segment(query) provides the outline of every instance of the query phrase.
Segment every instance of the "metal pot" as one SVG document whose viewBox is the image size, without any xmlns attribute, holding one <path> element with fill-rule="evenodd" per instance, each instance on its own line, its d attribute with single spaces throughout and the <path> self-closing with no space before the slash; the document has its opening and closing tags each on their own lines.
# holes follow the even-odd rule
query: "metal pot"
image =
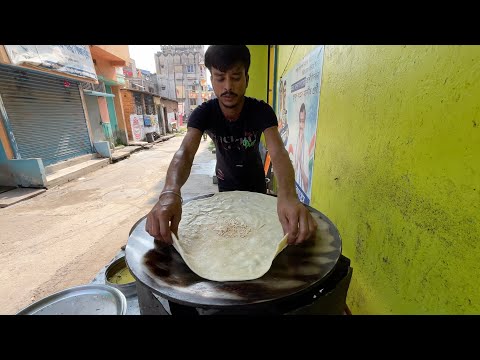
<svg viewBox="0 0 480 360">
<path fill-rule="evenodd" d="M 127 297 L 137 294 L 136 285 L 136 281 L 134 280 L 130 282 L 124 284 L 120 284 L 112 282 L 111 279 L 117 274 L 123 270 L 124 272 L 126 271 L 131 274 L 126 263 L 125 259 L 125 255 L 123 255 L 108 266 L 105 275 L 105 282 L 106 284 L 115 288 L 119 290 Z"/>
</svg>

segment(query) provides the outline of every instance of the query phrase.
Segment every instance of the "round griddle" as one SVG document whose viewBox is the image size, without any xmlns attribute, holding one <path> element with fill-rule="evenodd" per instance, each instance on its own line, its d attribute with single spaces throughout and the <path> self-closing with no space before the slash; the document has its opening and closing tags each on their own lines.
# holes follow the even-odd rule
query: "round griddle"
<svg viewBox="0 0 480 360">
<path fill-rule="evenodd" d="M 310 289 L 326 278 L 333 270 L 341 254 L 341 238 L 334 224 L 323 214 L 310 206 L 306 206 L 319 225 L 315 240 L 305 242 L 300 245 L 287 246 L 273 261 L 270 270 L 260 278 L 247 281 L 218 282 L 205 279 L 195 274 L 186 264 L 181 256 L 172 245 L 165 245 L 155 240 L 145 230 L 146 216 L 140 219 L 133 227 L 126 246 L 126 260 L 129 268 L 134 277 L 153 292 L 162 297 L 179 304 L 202 308 L 222 309 L 235 307 L 252 305 L 279 300 L 302 293 Z M 215 195 L 209 194 L 196 197 L 187 201 L 193 201 Z"/>
</svg>

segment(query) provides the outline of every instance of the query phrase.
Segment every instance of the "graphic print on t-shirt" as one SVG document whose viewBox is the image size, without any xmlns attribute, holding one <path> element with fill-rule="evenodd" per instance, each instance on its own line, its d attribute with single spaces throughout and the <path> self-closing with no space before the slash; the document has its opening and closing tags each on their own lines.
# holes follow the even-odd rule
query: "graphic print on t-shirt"
<svg viewBox="0 0 480 360">
<path fill-rule="evenodd" d="M 257 136 L 254 132 L 250 132 L 246 131 L 243 137 L 236 138 L 233 136 L 216 136 L 219 144 L 226 150 L 233 150 L 231 149 L 240 150 L 245 150 L 252 147 L 256 144 L 257 140 Z"/>
</svg>

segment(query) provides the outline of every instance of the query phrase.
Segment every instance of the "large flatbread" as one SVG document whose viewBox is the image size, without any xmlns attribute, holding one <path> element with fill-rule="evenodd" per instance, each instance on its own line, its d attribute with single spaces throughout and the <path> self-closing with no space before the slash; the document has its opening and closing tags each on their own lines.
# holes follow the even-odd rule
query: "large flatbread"
<svg viewBox="0 0 480 360">
<path fill-rule="evenodd" d="M 179 227 L 178 239 L 173 235 L 173 245 L 193 272 L 205 279 L 216 281 L 240 281 L 257 279 L 265 274 L 269 270 L 274 259 L 287 245 L 287 237 L 283 232 L 277 213 L 277 198 L 264 194 L 240 191 L 218 193 L 208 198 L 188 202 L 183 206 L 182 217 Z"/>
</svg>

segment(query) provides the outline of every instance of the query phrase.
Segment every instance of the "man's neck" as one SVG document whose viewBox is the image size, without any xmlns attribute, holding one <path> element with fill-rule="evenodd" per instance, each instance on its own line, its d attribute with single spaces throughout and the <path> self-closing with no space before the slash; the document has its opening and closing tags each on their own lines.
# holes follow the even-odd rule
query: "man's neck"
<svg viewBox="0 0 480 360">
<path fill-rule="evenodd" d="M 225 118 L 229 121 L 235 121 L 239 118 L 245 102 L 245 97 L 243 97 L 241 101 L 238 105 L 233 108 L 231 108 L 225 107 L 220 101 L 219 103 L 221 110 Z"/>
</svg>

